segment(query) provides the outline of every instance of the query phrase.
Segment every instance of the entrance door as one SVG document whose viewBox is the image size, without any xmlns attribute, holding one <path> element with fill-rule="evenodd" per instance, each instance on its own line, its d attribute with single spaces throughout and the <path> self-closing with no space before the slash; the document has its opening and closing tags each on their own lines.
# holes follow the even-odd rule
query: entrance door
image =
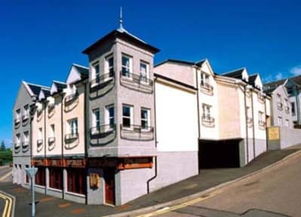
<svg viewBox="0 0 301 217">
<path fill-rule="evenodd" d="M 105 188 L 105 203 L 114 205 L 115 203 L 115 172 L 113 168 L 111 169 L 104 170 Z"/>
</svg>

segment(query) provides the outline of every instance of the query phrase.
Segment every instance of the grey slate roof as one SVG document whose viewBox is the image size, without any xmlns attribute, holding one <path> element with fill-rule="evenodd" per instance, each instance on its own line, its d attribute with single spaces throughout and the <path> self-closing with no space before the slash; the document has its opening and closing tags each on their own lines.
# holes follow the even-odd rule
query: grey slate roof
<svg viewBox="0 0 301 217">
<path fill-rule="evenodd" d="M 259 74 L 253 74 L 255 75 L 250 75 L 249 78 L 249 84 L 253 85 L 254 86 L 255 85 L 255 81 L 258 75 Z"/>
<path fill-rule="evenodd" d="M 35 96 L 38 96 L 40 92 L 41 89 L 44 88 L 48 88 L 37 84 L 35 84 L 26 82 L 26 83 L 31 90 Z"/>
<path fill-rule="evenodd" d="M 88 54 L 97 47 L 100 46 L 101 46 L 107 42 L 114 39 L 119 38 L 123 40 L 133 44 L 137 46 L 141 47 L 153 53 L 155 53 L 159 52 L 159 49 L 152 46 L 148 44 L 144 41 L 137 37 L 133 35 L 124 29 L 119 29 L 121 28 L 114 30 L 98 40 L 83 51 L 81 53 Z"/>
<path fill-rule="evenodd" d="M 273 92 L 277 87 L 283 84 L 284 84 L 287 79 L 283 79 L 281 80 L 280 80 L 272 82 L 266 83 L 263 85 L 263 89 L 265 93 L 269 94 Z"/>
<path fill-rule="evenodd" d="M 208 59 L 204 59 L 196 62 L 181 60 L 173 59 L 166 59 L 166 60 L 162 62 L 155 65 L 156 68 L 158 66 L 164 64 L 168 62 L 177 63 L 181 64 L 194 65 L 200 66 Z"/>
<path fill-rule="evenodd" d="M 80 74 L 82 79 L 87 78 L 89 75 L 89 69 L 87 67 L 76 64 L 73 64 L 73 65 L 77 70 Z"/>
<path fill-rule="evenodd" d="M 53 81 L 53 82 L 56 86 L 59 92 L 63 90 L 63 89 L 67 87 L 67 84 L 63 82 L 57 81 Z"/>
<path fill-rule="evenodd" d="M 223 73 L 222 76 L 232 77 L 233 78 L 242 79 L 242 72 L 243 72 L 245 68 L 241 68 L 230 72 Z"/>
</svg>

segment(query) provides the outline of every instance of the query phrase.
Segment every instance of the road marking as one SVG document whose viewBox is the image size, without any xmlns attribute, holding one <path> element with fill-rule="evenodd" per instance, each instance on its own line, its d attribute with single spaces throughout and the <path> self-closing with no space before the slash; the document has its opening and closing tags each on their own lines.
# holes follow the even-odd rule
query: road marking
<svg viewBox="0 0 301 217">
<path fill-rule="evenodd" d="M 5 179 L 10 175 L 11 175 L 12 171 L 9 172 L 5 174 L 5 175 L 0 178 L 0 182 L 1 181 Z"/>
<path fill-rule="evenodd" d="M 0 198 L 1 198 L 5 201 L 5 205 L 4 210 L 2 214 L 2 217 L 11 217 L 12 215 L 12 210 L 13 212 L 12 208 L 14 204 L 13 198 L 12 198 L 6 194 L 2 192 L 0 192 Z"/>
<path fill-rule="evenodd" d="M 166 213 L 171 212 L 175 210 L 183 208 L 194 204 L 205 200 L 213 197 L 223 192 L 223 190 L 219 189 L 217 190 L 208 194 L 203 195 L 197 198 L 190 200 L 186 202 L 169 207 L 165 207 L 150 213 L 141 215 L 137 217 L 149 217 L 161 215 Z"/>
</svg>

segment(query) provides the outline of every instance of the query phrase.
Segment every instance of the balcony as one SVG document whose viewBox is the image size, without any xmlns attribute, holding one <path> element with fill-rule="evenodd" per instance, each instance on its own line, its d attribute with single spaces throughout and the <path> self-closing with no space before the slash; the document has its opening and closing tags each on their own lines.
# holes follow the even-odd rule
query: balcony
<svg viewBox="0 0 301 217">
<path fill-rule="evenodd" d="M 42 150 L 43 146 L 43 139 L 38 139 L 37 142 L 37 151 L 40 152 Z"/>
<path fill-rule="evenodd" d="M 204 116 L 203 114 L 202 119 L 202 125 L 206 127 L 215 127 L 215 119 L 213 117 L 209 116 Z"/>
<path fill-rule="evenodd" d="M 200 84 L 200 90 L 201 92 L 206 94 L 209 95 L 213 95 L 213 88 L 214 90 L 213 86 L 208 83 L 203 83 L 205 84 Z"/>
<path fill-rule="evenodd" d="M 50 151 L 54 149 L 55 145 L 55 141 L 56 141 L 55 137 L 48 137 L 48 150 Z"/>
<path fill-rule="evenodd" d="M 112 90 L 115 84 L 115 75 L 114 71 L 111 71 L 111 72 L 104 74 L 98 77 L 90 82 L 90 97 L 93 98 L 101 97 L 102 96 L 109 92 L 111 90 Z"/>
<path fill-rule="evenodd" d="M 15 128 L 18 128 L 19 127 L 21 122 L 21 118 L 20 117 L 16 117 L 14 121 L 15 125 Z"/>
<path fill-rule="evenodd" d="M 29 141 L 24 141 L 22 144 L 22 151 L 23 153 L 28 151 L 29 149 Z"/>
<path fill-rule="evenodd" d="M 154 128 L 152 127 L 143 128 L 142 126 L 137 125 L 123 126 L 121 123 L 120 128 L 120 136 L 122 139 L 138 141 L 150 141 L 154 139 Z"/>
<path fill-rule="evenodd" d="M 90 142 L 91 146 L 104 145 L 105 145 L 113 141 L 116 137 L 116 126 L 115 124 L 113 125 L 103 125 L 96 127 L 94 127 L 90 128 Z"/>
<path fill-rule="evenodd" d="M 74 148 L 75 147 L 79 144 L 79 135 L 76 131 L 76 133 L 66 134 L 64 140 L 65 138 L 65 148 L 69 150 Z"/>
<path fill-rule="evenodd" d="M 120 77 L 120 84 L 125 87 L 132 90 L 139 91 L 145 93 L 151 94 L 153 91 L 153 81 L 150 79 L 144 76 L 137 74 L 126 72 L 122 72 L 121 70 Z"/>
<path fill-rule="evenodd" d="M 265 129 L 266 127 L 266 122 L 262 120 L 259 120 L 258 123 L 259 128 L 261 129 Z"/>
<path fill-rule="evenodd" d="M 21 149 L 21 146 L 20 142 L 15 142 L 14 147 L 15 153 L 19 153 Z"/>
<path fill-rule="evenodd" d="M 78 98 L 79 94 L 77 92 L 75 93 L 69 94 L 65 97 L 64 102 L 64 107 L 65 105 L 64 111 L 67 112 L 68 112 L 72 110 L 77 106 L 78 102 Z"/>
</svg>

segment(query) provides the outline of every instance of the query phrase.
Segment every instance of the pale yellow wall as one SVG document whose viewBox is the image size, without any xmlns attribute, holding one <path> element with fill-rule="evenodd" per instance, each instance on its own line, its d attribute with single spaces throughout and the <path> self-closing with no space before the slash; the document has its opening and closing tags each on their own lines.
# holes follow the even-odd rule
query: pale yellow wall
<svg viewBox="0 0 301 217">
<path fill-rule="evenodd" d="M 44 146 L 45 148 L 44 131 L 44 122 L 45 106 L 43 106 L 43 110 L 38 114 L 38 112 L 36 111 L 33 118 L 32 125 L 32 153 L 33 157 L 39 157 L 44 156 L 45 152 L 43 151 L 45 151 Z M 42 133 L 43 145 L 41 146 L 42 148 L 38 150 L 37 147 L 37 140 L 40 139 L 39 136 L 39 128 L 42 128 Z"/>
<path fill-rule="evenodd" d="M 79 136 L 77 140 L 74 141 L 76 142 L 70 143 L 66 143 L 64 138 L 64 157 L 66 155 L 78 154 L 80 155 L 84 154 L 85 146 L 85 127 L 84 123 L 85 117 L 84 112 L 85 90 L 85 86 L 82 84 L 78 84 L 77 87 L 78 94 L 79 94 L 77 99 L 70 105 L 75 107 L 73 107 L 73 109 L 67 112 L 65 110 L 65 106 L 64 104 L 63 113 L 63 135 L 65 137 L 66 134 L 69 134 L 68 129 L 68 125 L 67 121 L 74 118 L 77 118 L 78 122 L 78 130 Z M 71 148 L 67 148 L 67 146 L 73 147 Z"/>
<path fill-rule="evenodd" d="M 219 131 L 220 139 L 226 139 L 237 138 L 241 137 L 240 132 L 241 123 L 240 116 L 241 111 L 240 108 L 238 89 L 234 85 L 230 85 L 220 81 L 218 81 L 217 84 L 218 93 L 218 97 L 219 121 Z"/>
<path fill-rule="evenodd" d="M 47 105 L 46 112 L 46 155 L 49 156 L 56 155 L 61 155 L 62 149 L 62 141 L 61 122 L 61 108 L 62 96 L 60 95 L 56 95 L 54 96 L 55 102 L 55 108 L 50 112 L 48 107 Z M 50 127 L 53 123 L 55 126 L 55 144 L 50 147 L 49 148 L 48 138 L 51 137 L 51 131 Z"/>
</svg>

